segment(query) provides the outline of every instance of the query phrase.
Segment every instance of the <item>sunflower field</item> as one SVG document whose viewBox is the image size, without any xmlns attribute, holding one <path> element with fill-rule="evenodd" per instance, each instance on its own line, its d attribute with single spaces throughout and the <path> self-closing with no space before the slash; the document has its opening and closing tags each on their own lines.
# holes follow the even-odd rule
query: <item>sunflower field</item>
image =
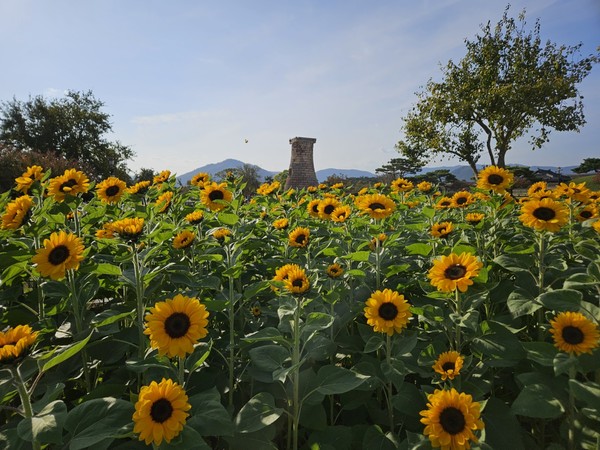
<svg viewBox="0 0 600 450">
<path fill-rule="evenodd" d="M 251 199 L 242 196 L 243 183 L 232 178 L 217 182 L 200 172 L 185 189 L 177 186 L 169 171 L 129 187 L 116 177 L 92 184 L 83 172 L 71 169 L 58 176 L 33 165 L 15 181 L 14 190 L 0 195 L 0 447 L 8 449 L 253 449 L 348 449 L 596 449 L 600 447 L 600 228 L 598 194 L 575 182 L 550 188 L 543 183 L 533 184 L 524 200 L 510 196 L 511 172 L 492 166 L 481 172 L 476 187 L 449 195 L 430 183 L 397 179 L 388 185 L 377 183 L 356 193 L 342 183 L 286 191 L 276 182 L 262 185 Z"/>
</svg>

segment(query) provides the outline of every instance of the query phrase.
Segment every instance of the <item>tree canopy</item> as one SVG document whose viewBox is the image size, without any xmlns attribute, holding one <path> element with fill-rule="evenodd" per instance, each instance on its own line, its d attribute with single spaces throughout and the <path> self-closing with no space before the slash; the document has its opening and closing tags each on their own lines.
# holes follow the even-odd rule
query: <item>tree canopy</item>
<svg viewBox="0 0 600 450">
<path fill-rule="evenodd" d="M 107 139 L 107 135 L 112 131 L 109 114 L 102 111 L 104 103 L 94 97 L 92 92 L 68 91 L 62 99 L 47 99 L 42 96 L 31 97 L 26 101 L 20 101 L 14 98 L 0 105 L 0 143 L 23 152 L 34 151 L 44 154 L 51 154 L 69 161 L 77 161 L 82 169 L 92 178 L 101 179 L 112 175 L 128 179 L 126 162 L 135 155 L 132 150 L 117 141 L 113 142 Z"/>
<path fill-rule="evenodd" d="M 437 156 L 455 156 L 468 163 L 477 175 L 476 163 L 486 151 L 491 164 L 505 167 L 507 153 L 516 139 L 526 136 L 533 149 L 540 148 L 548 141 L 551 130 L 564 131 L 578 131 L 585 123 L 582 98 L 576 87 L 590 72 L 594 64 L 598 62 L 600 53 L 578 59 L 582 43 L 572 46 L 558 45 L 549 41 L 542 43 L 539 18 L 532 29 L 528 30 L 524 11 L 520 13 L 517 20 L 508 16 L 509 6 L 495 27 L 489 23 L 481 27 L 482 33 L 471 40 L 465 40 L 467 52 L 464 58 L 456 64 L 451 60 L 442 69 L 443 81 L 429 80 L 423 91 L 417 93 L 418 101 L 403 120 L 402 130 L 406 138 L 397 147 L 402 154 L 429 160 Z"/>
<path fill-rule="evenodd" d="M 586 173 L 594 171 L 595 172 L 600 172 L 600 158 L 585 158 L 581 164 L 577 167 L 572 169 L 574 173 Z"/>
</svg>

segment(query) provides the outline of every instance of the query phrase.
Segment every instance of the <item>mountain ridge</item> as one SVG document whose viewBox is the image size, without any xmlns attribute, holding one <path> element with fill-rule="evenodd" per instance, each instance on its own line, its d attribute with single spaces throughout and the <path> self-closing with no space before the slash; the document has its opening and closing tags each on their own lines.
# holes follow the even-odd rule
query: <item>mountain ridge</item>
<svg viewBox="0 0 600 450">
<path fill-rule="evenodd" d="M 214 177 L 219 172 L 230 169 L 239 168 L 248 163 L 235 159 L 229 158 L 220 162 L 204 165 L 184 174 L 177 176 L 178 182 L 182 185 L 186 185 L 193 176 L 200 172 L 204 172 Z M 358 169 L 325 168 L 316 171 L 317 178 L 319 182 L 324 182 L 329 176 L 336 175 L 347 178 L 366 177 L 377 178 L 376 174 L 369 171 Z M 473 177 L 471 168 L 467 165 L 459 165 L 447 166 L 425 167 L 418 173 L 425 173 L 437 170 L 448 170 L 460 180 L 468 181 L 472 181 Z M 534 171 L 539 169 L 550 170 L 556 172 L 560 171 L 563 175 L 569 175 L 573 174 L 572 170 L 576 165 L 563 167 L 555 166 L 529 166 L 521 164 L 512 164 L 516 166 L 528 167 Z M 264 169 L 259 166 L 254 164 L 249 165 L 256 167 L 260 182 L 263 181 L 268 177 L 273 177 L 282 171 L 271 171 Z M 478 165 L 478 169 L 483 169 L 485 165 Z"/>
</svg>

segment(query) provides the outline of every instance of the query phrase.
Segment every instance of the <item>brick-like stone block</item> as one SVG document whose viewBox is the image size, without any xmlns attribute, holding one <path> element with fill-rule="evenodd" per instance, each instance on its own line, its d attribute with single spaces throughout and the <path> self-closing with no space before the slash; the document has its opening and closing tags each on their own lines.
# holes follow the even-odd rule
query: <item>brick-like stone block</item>
<svg viewBox="0 0 600 450">
<path fill-rule="evenodd" d="M 317 186 L 318 182 L 314 168 L 313 157 L 313 148 L 316 138 L 296 137 L 290 139 L 291 149 L 291 158 L 288 175 L 285 187 L 287 189 L 291 188 L 298 189 L 305 188 L 309 186 Z"/>
</svg>

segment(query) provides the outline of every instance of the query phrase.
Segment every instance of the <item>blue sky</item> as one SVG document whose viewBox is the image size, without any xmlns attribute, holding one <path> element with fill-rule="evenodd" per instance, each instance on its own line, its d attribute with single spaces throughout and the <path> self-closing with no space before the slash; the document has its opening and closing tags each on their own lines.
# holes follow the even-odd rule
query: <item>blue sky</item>
<svg viewBox="0 0 600 450">
<path fill-rule="evenodd" d="M 114 139 L 132 147 L 138 156 L 128 165 L 135 170 L 144 167 L 181 173 L 231 157 L 275 171 L 288 168 L 290 155 L 289 139 L 296 136 L 316 137 L 314 157 L 316 170 L 332 167 L 373 170 L 398 155 L 393 146 L 401 137 L 401 120 L 416 101 L 415 93 L 431 78 L 441 79 L 440 64 L 461 59 L 465 53 L 464 38 L 474 38 L 483 23 L 499 21 L 507 3 L 494 0 L 363 0 L 265 1 L 52 0 L 0 0 L 0 41 L 2 60 L 0 71 L 0 100 L 26 100 L 30 95 L 61 96 L 65 90 L 92 90 L 112 117 Z M 508 163 L 566 166 L 579 164 L 584 157 L 600 157 L 600 65 L 596 66 L 578 89 L 584 97 L 587 125 L 578 133 L 552 133 L 550 143 L 540 150 L 532 151 L 525 142 L 517 142 L 507 157 Z M 593 52 L 600 43 L 600 2 L 596 0 L 520 0 L 510 2 L 513 16 L 526 7 L 529 24 L 540 18 L 542 36 L 559 44 L 574 45 L 583 41 L 583 56 Z M 433 166 L 449 163 L 440 159 Z"/>
</svg>

